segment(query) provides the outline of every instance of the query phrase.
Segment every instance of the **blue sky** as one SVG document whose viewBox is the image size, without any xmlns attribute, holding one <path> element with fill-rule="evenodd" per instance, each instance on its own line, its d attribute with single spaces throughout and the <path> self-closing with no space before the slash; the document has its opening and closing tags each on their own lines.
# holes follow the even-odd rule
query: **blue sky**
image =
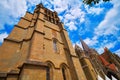
<svg viewBox="0 0 120 80">
<path fill-rule="evenodd" d="M 44 6 L 48 8 L 53 11 L 57 11 L 59 16 L 61 20 L 64 24 L 66 29 L 67 29 L 70 39 L 73 45 L 77 44 L 80 46 L 81 46 L 80 39 L 81 37 L 91 48 L 95 48 L 99 53 L 102 53 L 104 47 L 108 47 L 111 51 L 119 55 L 120 55 L 120 15 L 120 2 L 119 4 L 118 0 L 114 0 L 105 3 L 101 1 L 100 3 L 91 7 L 87 5 L 83 4 L 81 0 L 44 0 L 42 2 Z M 10 33 L 14 27 L 14 26 L 20 19 L 20 17 L 24 16 L 25 12 L 28 11 L 32 13 L 36 5 L 40 3 L 41 1 L 42 0 L 2 0 L 0 3 L 0 45 L 2 45 L 3 41 L 3 39 L 7 37 Z"/>
</svg>

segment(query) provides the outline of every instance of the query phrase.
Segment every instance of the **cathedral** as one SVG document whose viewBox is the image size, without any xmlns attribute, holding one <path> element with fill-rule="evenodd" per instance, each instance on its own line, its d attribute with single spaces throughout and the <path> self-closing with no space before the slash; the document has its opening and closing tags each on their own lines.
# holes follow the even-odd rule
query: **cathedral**
<svg viewBox="0 0 120 80">
<path fill-rule="evenodd" d="M 82 48 L 77 45 L 73 48 L 73 46 L 70 40 L 66 30 L 64 27 L 64 25 L 60 20 L 58 16 L 57 12 L 49 10 L 50 9 L 45 8 L 42 4 L 38 4 L 35 9 L 33 13 L 26 12 L 26 13 L 14 27 L 14 28 L 7 38 L 5 38 L 3 43 L 0 47 L 0 80 L 120 80 L 120 57 L 117 55 L 112 53 L 106 48 L 104 49 L 104 53 L 100 54 L 99 55 L 95 49 L 91 49 L 82 39 L 80 40 L 83 48 Z"/>
</svg>

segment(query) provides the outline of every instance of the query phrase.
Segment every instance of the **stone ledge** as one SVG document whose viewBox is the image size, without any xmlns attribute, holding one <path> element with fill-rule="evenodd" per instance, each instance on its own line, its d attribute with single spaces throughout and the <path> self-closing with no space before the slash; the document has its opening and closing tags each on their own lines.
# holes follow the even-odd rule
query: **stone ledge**
<svg viewBox="0 0 120 80">
<path fill-rule="evenodd" d="M 2 72 L 0 72 L 0 77 L 6 77 L 7 75 L 7 71 L 6 73 Z"/>
</svg>

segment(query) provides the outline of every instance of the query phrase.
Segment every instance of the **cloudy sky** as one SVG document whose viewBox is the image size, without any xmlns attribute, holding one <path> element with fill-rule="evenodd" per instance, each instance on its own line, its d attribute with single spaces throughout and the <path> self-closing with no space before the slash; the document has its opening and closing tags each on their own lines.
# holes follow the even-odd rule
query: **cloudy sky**
<svg viewBox="0 0 120 80">
<path fill-rule="evenodd" d="M 99 4 L 92 6 L 84 5 L 81 0 L 43 0 L 42 2 L 45 7 L 50 9 L 53 11 L 57 11 L 59 16 L 61 20 L 65 25 L 65 27 L 67 30 L 72 43 L 75 44 L 77 44 L 81 46 L 80 42 L 80 38 L 82 38 L 91 48 L 95 48 L 99 53 L 102 53 L 104 47 L 108 47 L 111 51 L 116 53 L 120 55 L 120 9 L 120 4 L 118 0 L 114 0 L 105 3 L 101 1 Z M 41 3 L 41 0 L 1 0 L 0 3 L 0 45 L 2 45 L 3 41 L 3 39 L 7 37 L 10 33 L 14 27 L 14 26 L 20 19 L 20 17 L 24 16 L 25 12 L 28 11 L 32 13 L 34 9 L 37 4 Z"/>
</svg>

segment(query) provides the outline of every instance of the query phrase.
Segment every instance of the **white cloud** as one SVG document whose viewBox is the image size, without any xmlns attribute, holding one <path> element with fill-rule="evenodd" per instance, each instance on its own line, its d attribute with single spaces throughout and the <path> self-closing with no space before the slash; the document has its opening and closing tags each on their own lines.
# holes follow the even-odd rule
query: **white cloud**
<svg viewBox="0 0 120 80">
<path fill-rule="evenodd" d="M 63 16 L 59 16 L 60 20 L 64 19 L 63 18 Z"/>
<path fill-rule="evenodd" d="M 80 23 L 86 22 L 85 21 L 85 15 L 82 15 L 80 18 Z"/>
<path fill-rule="evenodd" d="M 73 47 L 75 47 L 75 44 L 76 44 L 82 49 L 83 49 L 82 44 L 81 45 L 80 41 L 77 41 L 76 43 L 73 43 Z"/>
<path fill-rule="evenodd" d="M 116 47 L 115 46 L 116 42 L 112 42 L 114 43 L 109 43 L 104 45 L 104 47 L 107 47 L 108 49 Z"/>
<path fill-rule="evenodd" d="M 72 20 L 76 18 L 74 16 L 70 14 L 66 14 L 65 17 L 66 20 Z"/>
<path fill-rule="evenodd" d="M 95 37 L 90 38 L 92 39 L 88 38 L 84 39 L 84 42 L 89 46 L 96 49 L 98 53 L 101 53 L 99 54 L 103 53 L 105 47 L 108 47 L 106 48 L 110 49 L 114 48 L 117 42 L 118 41 L 113 41 L 105 39 L 106 40 L 102 40 L 102 42 L 99 41 L 99 37 L 97 36 L 93 36 Z M 95 48 L 95 46 L 96 46 L 96 47 Z"/>
<path fill-rule="evenodd" d="M 88 38 L 84 39 L 84 42 L 90 46 L 93 46 L 97 44 L 98 42 L 97 38 L 95 37 L 91 38 L 93 39 Z"/>
<path fill-rule="evenodd" d="M 104 19 L 98 26 L 95 30 L 95 34 L 99 35 L 97 36 L 106 35 L 111 35 L 109 34 L 117 35 L 117 33 L 118 33 L 120 29 L 117 25 L 119 25 L 120 19 L 120 14 L 119 16 L 120 12 L 120 9 L 119 11 L 120 5 L 117 1 L 117 4 L 115 1 L 117 0 L 114 0 L 114 4 L 113 8 L 109 11 L 108 12 L 105 17 Z"/>
<path fill-rule="evenodd" d="M 78 29 L 75 25 L 75 24 L 79 24 L 84 22 L 85 20 L 85 15 L 86 15 L 84 11 L 80 9 L 82 8 L 79 8 L 83 5 L 77 5 L 79 6 L 75 5 L 77 6 L 71 6 L 71 8 L 67 9 L 65 14 L 64 17 L 64 21 L 65 25 L 69 27 L 68 29 L 71 30 L 77 30 Z M 79 20 L 79 22 L 76 22 L 76 20 Z"/>
<path fill-rule="evenodd" d="M 120 26 L 118 26 L 120 21 L 120 14 L 119 16 L 120 12 L 119 10 L 120 6 L 120 5 L 117 0 L 114 0 L 113 2 L 112 0 L 113 6 L 114 4 L 113 8 L 110 9 L 107 13 L 103 21 L 95 28 L 94 35 L 98 37 L 95 38 L 100 39 L 102 37 L 104 40 L 100 43 L 99 44 L 97 47 L 97 51 L 100 53 L 104 52 L 103 51 L 103 48 L 106 47 L 109 49 L 111 49 L 115 47 L 116 43 L 120 41 L 119 36 Z M 112 37 L 118 39 L 115 41 L 111 40 L 109 40 L 113 38 L 108 38 L 108 35 L 112 35 Z"/>
<path fill-rule="evenodd" d="M 69 30 L 77 30 L 77 28 L 74 23 L 75 22 L 70 21 L 72 22 L 67 23 L 66 25 L 68 26 Z"/>
<path fill-rule="evenodd" d="M 27 9 L 26 2 L 25 0 L 20 0 L 22 1 L 16 0 L 4 0 L 0 2 L 0 30 L 3 32 L 0 32 L 0 43 L 2 43 L 4 38 L 5 38 L 9 35 L 6 33 L 5 24 L 10 25 L 15 25 L 17 23 L 18 19 L 19 18 L 23 16 L 24 16 L 25 13 Z"/>
<path fill-rule="evenodd" d="M 5 1 L 1 1 L 0 6 L 1 4 L 2 9 L 5 9 L 2 11 L 6 10 L 4 11 L 10 12 L 8 13 L 4 12 L 9 16 L 11 16 L 16 18 L 20 17 L 24 15 L 26 10 L 27 10 L 26 1 L 24 0 L 21 1 L 17 0 L 11 0 L 13 1 L 9 0 L 3 0 Z"/>
<path fill-rule="evenodd" d="M 65 0 L 61 0 L 63 1 L 59 0 L 55 1 L 57 0 L 52 1 L 54 2 L 50 1 L 52 2 L 54 6 L 54 10 L 58 12 L 59 13 L 60 13 L 68 9 L 68 0 L 67 1 Z"/>
<path fill-rule="evenodd" d="M 96 48 L 99 54 L 100 52 L 100 54 L 103 53 L 105 47 L 107 47 L 109 49 L 114 48 L 117 42 L 115 41 L 111 43 L 103 43 L 97 48 Z"/>
<path fill-rule="evenodd" d="M 5 32 L 1 34 L 0 35 L 0 43 L 2 43 L 4 39 L 5 38 L 9 35 Z"/>
<path fill-rule="evenodd" d="M 4 29 L 4 25 L 7 24 L 11 24 L 9 25 L 13 24 L 12 25 L 16 23 L 17 19 L 18 18 L 24 15 L 26 10 L 27 10 L 26 1 L 24 0 L 18 1 L 20 0 L 4 0 L 0 2 L 0 27 L 1 25 L 0 29 Z"/>
<path fill-rule="evenodd" d="M 83 40 L 89 47 L 96 45 L 98 42 L 98 41 L 96 37 L 91 38 L 93 39 L 87 38 Z M 76 44 L 82 48 L 83 49 L 82 45 L 80 41 L 78 41 L 72 45 L 75 46 L 75 44 Z"/>
<path fill-rule="evenodd" d="M 73 7 L 75 7 L 81 5 L 82 5 L 82 1 L 80 0 L 68 0 L 70 6 L 71 5 Z"/>
<path fill-rule="evenodd" d="M 114 52 L 114 53 L 118 54 L 120 57 L 120 49 L 119 49 Z"/>
<path fill-rule="evenodd" d="M 105 9 L 102 8 L 101 9 L 99 5 L 96 5 L 96 7 L 92 6 L 94 7 L 91 7 L 87 5 L 85 5 L 85 10 L 86 8 L 87 13 L 92 14 L 99 15 L 101 13 L 103 13 L 101 12 Z"/>
<path fill-rule="evenodd" d="M 104 47 L 98 47 L 100 48 L 96 48 L 97 52 L 100 54 L 102 54 L 104 51 Z"/>
<path fill-rule="evenodd" d="M 76 18 L 80 18 L 82 16 L 86 14 L 79 8 L 81 7 L 74 7 L 70 9 L 70 11 L 71 15 L 72 15 Z"/>
<path fill-rule="evenodd" d="M 31 6 L 39 4 L 42 0 L 26 0 L 29 4 L 29 6 Z M 46 2 L 46 1 L 45 0 L 45 2 Z"/>
<path fill-rule="evenodd" d="M 99 8 L 91 7 L 88 12 L 88 13 L 95 14 L 99 15 L 103 10 L 103 8 Z"/>
<path fill-rule="evenodd" d="M 70 9 L 70 12 L 74 19 L 75 18 L 76 20 L 78 17 L 81 23 L 85 21 L 85 12 L 80 9 L 80 5 L 79 7 L 75 7 Z"/>
</svg>

